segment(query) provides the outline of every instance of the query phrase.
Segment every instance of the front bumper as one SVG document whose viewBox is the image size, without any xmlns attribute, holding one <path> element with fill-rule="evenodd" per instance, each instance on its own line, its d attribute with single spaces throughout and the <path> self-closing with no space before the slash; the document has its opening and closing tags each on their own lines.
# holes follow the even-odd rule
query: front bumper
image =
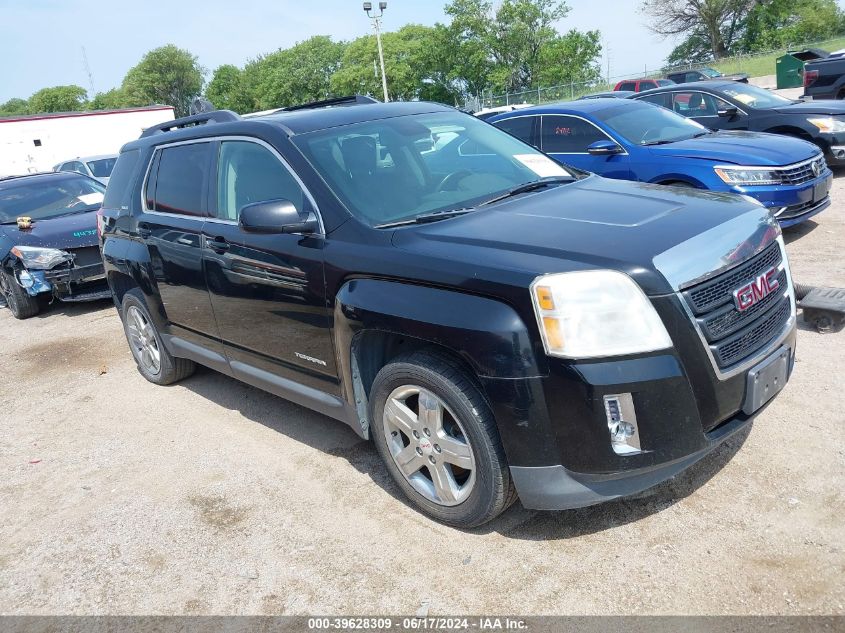
<svg viewBox="0 0 845 633">
<path fill-rule="evenodd" d="M 60 301 L 74 302 L 89 301 L 111 298 L 111 294 L 106 281 L 103 263 L 99 262 L 83 266 L 78 266 L 48 270 L 32 270 L 27 272 L 34 282 L 30 287 L 24 287 L 31 296 L 49 292 Z"/>
<path fill-rule="evenodd" d="M 499 427 L 518 494 L 525 508 L 550 510 L 583 507 L 640 492 L 682 472 L 749 424 L 760 410 L 749 416 L 742 412 L 748 388 L 747 371 L 721 378 L 715 376 L 703 348 L 687 335 L 677 337 L 684 342 L 671 353 L 596 362 L 552 362 L 550 376 L 520 380 L 487 378 L 481 379 Z M 620 455 L 612 449 L 603 396 L 630 392 L 635 408 L 641 452 Z M 789 374 L 794 364 L 796 329 L 794 321 L 785 334 L 771 343 L 765 358 L 769 358 L 785 345 L 790 351 Z"/>
<path fill-rule="evenodd" d="M 733 192 L 747 195 L 756 199 L 773 213 L 782 227 L 790 226 L 804 221 L 826 209 L 830 204 L 829 194 L 833 178 L 831 170 L 827 170 L 816 179 L 797 185 L 749 186 L 730 188 Z"/>
</svg>

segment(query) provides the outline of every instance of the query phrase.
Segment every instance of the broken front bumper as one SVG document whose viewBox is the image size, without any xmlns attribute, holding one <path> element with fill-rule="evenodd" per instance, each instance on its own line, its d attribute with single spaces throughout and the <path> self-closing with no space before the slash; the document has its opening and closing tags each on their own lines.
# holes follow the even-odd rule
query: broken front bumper
<svg viewBox="0 0 845 633">
<path fill-rule="evenodd" d="M 87 265 L 47 270 L 23 270 L 18 273 L 18 280 L 30 296 L 34 296 L 49 292 L 56 298 L 62 301 L 90 301 L 110 298 L 111 294 L 106 282 L 104 268 L 102 262 L 98 262 Z"/>
</svg>

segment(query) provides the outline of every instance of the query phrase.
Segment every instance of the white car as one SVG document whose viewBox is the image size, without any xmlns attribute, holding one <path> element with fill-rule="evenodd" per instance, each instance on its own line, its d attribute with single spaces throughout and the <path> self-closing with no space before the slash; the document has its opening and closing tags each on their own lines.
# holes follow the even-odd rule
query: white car
<svg viewBox="0 0 845 633">
<path fill-rule="evenodd" d="M 108 181 L 117 159 L 117 155 L 95 155 L 97 156 L 80 157 L 57 164 L 52 170 L 57 172 L 64 171 L 75 172 L 92 177 L 106 185 Z"/>
<path fill-rule="evenodd" d="M 482 109 L 474 113 L 475 117 L 485 120 L 499 114 L 525 108 L 532 107 L 533 104 L 525 103 L 521 104 L 514 104 L 503 106 Z"/>
</svg>

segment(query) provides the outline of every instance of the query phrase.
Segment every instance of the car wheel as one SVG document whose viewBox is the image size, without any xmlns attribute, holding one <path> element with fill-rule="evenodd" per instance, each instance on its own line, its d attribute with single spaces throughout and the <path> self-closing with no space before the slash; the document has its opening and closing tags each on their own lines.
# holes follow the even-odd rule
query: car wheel
<svg viewBox="0 0 845 633">
<path fill-rule="evenodd" d="M 165 347 L 147 308 L 141 292 L 137 288 L 126 292 L 121 305 L 121 314 L 127 339 L 140 373 L 150 382 L 160 385 L 171 384 L 187 377 L 195 371 L 195 363 L 189 360 L 172 356 Z"/>
<path fill-rule="evenodd" d="M 372 386 L 370 401 L 371 432 L 377 448 L 392 477 L 408 498 L 422 511 L 441 522 L 468 529 L 488 522 L 505 510 L 517 498 L 493 415 L 479 389 L 461 365 L 447 356 L 427 351 L 418 351 L 394 360 L 379 371 Z"/>
<path fill-rule="evenodd" d="M 36 297 L 31 297 L 27 293 L 17 282 L 13 275 L 3 270 L 0 274 L 0 289 L 6 304 L 15 318 L 20 319 L 27 319 L 39 313 L 40 309 L 40 305 Z"/>
</svg>

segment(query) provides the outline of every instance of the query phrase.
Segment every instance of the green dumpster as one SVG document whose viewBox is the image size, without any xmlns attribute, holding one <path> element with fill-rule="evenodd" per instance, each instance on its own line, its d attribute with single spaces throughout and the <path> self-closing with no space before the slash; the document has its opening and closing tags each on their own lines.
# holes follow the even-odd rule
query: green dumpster
<svg viewBox="0 0 845 633">
<path fill-rule="evenodd" d="M 805 49 L 805 50 L 789 52 L 776 59 L 776 85 L 777 89 L 803 87 L 803 72 L 805 62 L 827 57 L 830 54 L 820 49 Z"/>
</svg>

